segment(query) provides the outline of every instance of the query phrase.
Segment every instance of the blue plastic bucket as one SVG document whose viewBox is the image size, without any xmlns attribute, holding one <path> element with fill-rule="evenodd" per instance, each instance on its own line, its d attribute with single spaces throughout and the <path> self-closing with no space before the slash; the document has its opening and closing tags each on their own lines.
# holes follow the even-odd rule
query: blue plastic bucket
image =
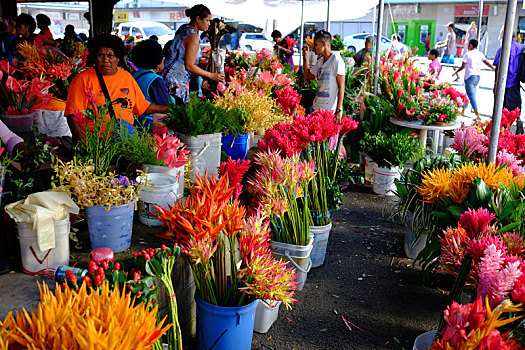
<svg viewBox="0 0 525 350">
<path fill-rule="evenodd" d="M 251 349 L 256 309 L 259 299 L 247 305 L 239 307 L 223 307 L 210 304 L 203 300 L 195 293 L 196 306 L 197 338 L 197 350 L 210 350 L 213 346 L 213 350 L 249 350 Z"/>
<path fill-rule="evenodd" d="M 247 158 L 248 150 L 248 145 L 249 133 L 245 134 L 223 135 L 221 140 L 222 144 L 222 151 L 223 151 L 234 160 L 243 160 Z"/>
<path fill-rule="evenodd" d="M 133 203 L 117 207 L 112 207 L 108 211 L 106 206 L 98 206 L 86 207 L 86 213 L 91 245 L 93 249 L 105 247 L 112 249 L 116 253 L 121 252 L 129 248 L 131 244 L 131 238 L 133 222 L 134 208 L 134 201 Z"/>
</svg>

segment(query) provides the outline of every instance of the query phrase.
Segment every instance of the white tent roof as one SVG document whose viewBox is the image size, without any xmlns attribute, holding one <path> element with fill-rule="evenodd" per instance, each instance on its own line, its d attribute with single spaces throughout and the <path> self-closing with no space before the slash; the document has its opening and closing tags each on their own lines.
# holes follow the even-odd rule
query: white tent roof
<svg viewBox="0 0 525 350">
<path fill-rule="evenodd" d="M 214 15 L 245 22 L 264 29 L 265 34 L 271 33 L 274 28 L 279 30 L 285 35 L 300 26 L 301 22 L 301 0 L 174 0 L 172 1 L 188 7 L 191 7 L 197 4 L 203 4 L 207 6 Z M 330 21 L 335 21 L 359 18 L 367 14 L 369 10 L 373 8 L 378 4 L 378 0 L 330 0 Z M 304 22 L 326 22 L 327 16 L 327 0 L 304 0 Z"/>
</svg>

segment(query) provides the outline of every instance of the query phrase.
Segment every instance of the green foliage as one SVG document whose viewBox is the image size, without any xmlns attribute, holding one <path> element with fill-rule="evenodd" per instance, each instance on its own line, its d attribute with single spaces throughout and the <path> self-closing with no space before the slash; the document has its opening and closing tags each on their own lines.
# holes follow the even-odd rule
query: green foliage
<svg viewBox="0 0 525 350">
<path fill-rule="evenodd" d="M 214 105 L 211 101 L 200 99 L 196 94 L 192 94 L 187 105 L 179 105 L 172 103 L 168 107 L 167 117 L 163 118 L 163 121 L 169 129 L 188 136 L 194 136 L 226 132 L 245 134 L 244 127 L 248 118 L 247 111 L 234 108 L 227 110 L 222 107 Z"/>
<path fill-rule="evenodd" d="M 164 165 L 163 161 L 158 161 L 154 151 L 156 143 L 154 136 L 142 130 L 138 130 L 132 134 L 122 138 L 119 142 L 119 161 L 123 160 L 133 165 L 141 164 Z"/>
<path fill-rule="evenodd" d="M 381 97 L 369 94 L 364 96 L 363 101 L 365 107 L 360 119 L 360 123 L 362 126 L 364 131 L 369 134 L 377 134 L 381 132 L 394 132 L 398 129 L 388 121 L 393 114 L 392 105 L 386 101 Z"/>
<path fill-rule="evenodd" d="M 337 34 L 332 37 L 331 48 L 331 50 L 336 51 L 340 51 L 345 49 L 345 46 L 342 40 L 340 35 Z"/>
<path fill-rule="evenodd" d="M 398 133 L 388 136 L 384 133 L 380 133 L 375 135 L 366 134 L 363 140 L 360 141 L 364 152 L 376 162 L 379 167 L 403 167 L 406 162 L 414 158 L 420 151 L 420 145 L 418 139 L 404 133 Z"/>
</svg>

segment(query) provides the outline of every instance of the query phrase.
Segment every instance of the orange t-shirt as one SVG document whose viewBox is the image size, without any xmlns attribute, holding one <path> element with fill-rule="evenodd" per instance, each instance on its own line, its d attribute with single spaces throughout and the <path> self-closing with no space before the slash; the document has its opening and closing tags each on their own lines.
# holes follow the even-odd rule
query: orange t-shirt
<svg viewBox="0 0 525 350">
<path fill-rule="evenodd" d="M 103 76 L 106 85 L 115 111 L 116 117 L 124 120 L 134 125 L 134 115 L 142 115 L 150 105 L 151 103 L 146 100 L 140 88 L 130 73 L 118 67 L 116 74 L 109 76 Z M 94 94 L 97 105 L 102 105 L 106 103 L 104 95 L 93 66 L 78 74 L 73 80 L 70 85 L 65 110 L 65 115 L 74 114 L 75 110 L 82 112 L 88 107 L 88 101 L 85 93 L 87 88 L 92 89 Z"/>
</svg>

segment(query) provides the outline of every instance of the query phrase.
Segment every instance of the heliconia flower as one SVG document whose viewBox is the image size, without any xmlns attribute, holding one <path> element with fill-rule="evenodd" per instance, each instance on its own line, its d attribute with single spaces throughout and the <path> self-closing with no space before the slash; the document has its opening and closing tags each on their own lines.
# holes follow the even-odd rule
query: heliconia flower
<svg viewBox="0 0 525 350">
<path fill-rule="evenodd" d="M 475 210 L 469 208 L 469 209 L 460 216 L 459 223 L 465 230 L 471 238 L 475 238 L 480 235 L 481 232 L 486 229 L 490 222 L 496 218 L 495 214 L 491 213 L 486 209 L 482 208 Z"/>
</svg>

